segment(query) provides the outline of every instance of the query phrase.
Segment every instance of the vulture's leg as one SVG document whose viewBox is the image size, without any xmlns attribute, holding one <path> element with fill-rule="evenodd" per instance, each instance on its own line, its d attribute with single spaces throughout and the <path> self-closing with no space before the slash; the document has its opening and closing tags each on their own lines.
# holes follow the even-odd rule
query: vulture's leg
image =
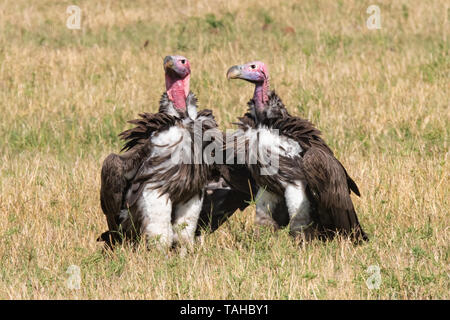
<svg viewBox="0 0 450 320">
<path fill-rule="evenodd" d="M 144 190 L 141 197 L 138 201 L 137 206 L 137 220 L 141 220 L 140 230 L 142 235 L 146 237 L 148 242 L 155 238 L 159 241 L 160 248 L 167 248 L 171 247 L 173 240 L 173 233 L 171 221 L 172 204 L 168 194 L 161 194 L 158 189 L 152 189 L 151 185 L 147 185 Z"/>
<path fill-rule="evenodd" d="M 266 226 L 272 226 L 275 230 L 279 228 L 278 224 L 272 217 L 277 204 L 281 200 L 280 197 L 275 194 L 268 191 L 263 188 L 259 188 L 258 192 L 256 196 L 256 207 L 255 224 Z"/>
<path fill-rule="evenodd" d="M 312 224 L 313 221 L 311 217 L 310 204 L 305 191 L 306 186 L 304 182 L 300 181 L 295 181 L 294 184 L 287 184 L 285 191 L 285 198 L 288 211 L 290 219 L 289 228 L 290 226 L 290 234 L 294 236 L 302 235 L 304 233 L 307 239 L 311 238 Z"/>
<path fill-rule="evenodd" d="M 193 245 L 194 241 L 195 233 L 200 213 L 202 208 L 203 199 L 203 195 L 197 195 L 192 198 L 186 202 L 177 205 L 175 209 L 175 214 L 174 219 L 172 224 L 174 233 L 174 244 L 177 243 L 191 245 Z"/>
</svg>

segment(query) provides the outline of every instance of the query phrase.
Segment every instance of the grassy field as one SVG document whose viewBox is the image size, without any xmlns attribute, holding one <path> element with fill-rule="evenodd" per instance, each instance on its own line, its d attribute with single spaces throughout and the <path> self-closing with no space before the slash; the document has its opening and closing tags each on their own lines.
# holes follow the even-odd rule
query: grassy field
<svg viewBox="0 0 450 320">
<path fill-rule="evenodd" d="M 448 1 L 282 1 L 277 4 L 273 1 L 161 1 L 48 1 L 2 0 L 0 7 L 0 299 L 142 299 L 450 299 L 449 260 L 450 183 L 449 174 L 450 82 L 449 29 L 450 6 Z M 271 83 L 283 99 L 291 113 L 310 119 L 322 130 L 325 139 L 360 187 L 363 197 L 353 199 L 362 224 L 372 239 L 369 243 L 356 247 L 344 240 L 300 246 L 283 230 L 275 234 L 268 231 L 258 232 L 253 223 L 254 207 L 238 213 L 216 232 L 207 236 L 188 255 L 124 246 L 111 253 L 104 253 L 96 238 L 107 227 L 99 202 L 100 170 L 103 159 L 111 152 L 118 152 L 122 145 L 116 134 L 130 127 L 126 122 L 142 111 L 155 112 L 164 87 L 162 60 L 166 54 L 182 54 L 190 59 L 192 67 L 191 88 L 199 97 L 200 107 L 213 109 L 221 128 L 231 128 L 234 120 L 244 112 L 253 89 L 249 84 L 239 81 L 228 82 L 224 74 L 230 65 L 258 59 L 267 63 L 271 72 Z M 73 4 L 81 8 L 81 30 L 71 30 L 66 27 L 66 7 Z M 377 3 L 381 10 L 381 30 L 368 30 L 366 8 Z M 79 266 L 81 278 L 80 290 L 70 289 L 66 284 L 70 265 Z M 380 266 L 380 288 L 369 289 L 366 282 L 373 275 L 368 266 Z"/>
</svg>

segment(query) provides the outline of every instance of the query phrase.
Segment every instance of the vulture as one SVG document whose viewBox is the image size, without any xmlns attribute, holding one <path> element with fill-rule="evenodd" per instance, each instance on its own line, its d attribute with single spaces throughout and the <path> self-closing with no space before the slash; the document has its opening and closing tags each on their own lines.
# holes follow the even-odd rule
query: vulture
<svg viewBox="0 0 450 320">
<path fill-rule="evenodd" d="M 331 239 L 338 234 L 344 235 L 356 242 L 367 241 L 368 237 L 361 227 L 350 196 L 351 191 L 360 197 L 359 189 L 342 164 L 337 160 L 332 151 L 321 137 L 321 132 L 309 121 L 289 114 L 282 101 L 275 91 L 270 91 L 268 70 L 264 62 L 256 61 L 245 64 L 233 66 L 227 72 L 227 79 L 243 79 L 255 85 L 253 98 L 248 102 L 248 112 L 240 118 L 235 136 L 239 143 L 236 152 L 245 152 L 245 162 L 259 189 L 255 197 L 256 205 L 255 224 L 266 225 L 276 228 L 288 226 L 291 235 L 308 240 L 315 238 L 324 239 Z"/>
<path fill-rule="evenodd" d="M 195 161 L 196 154 L 202 156 L 205 144 L 201 137 L 206 130 L 218 131 L 217 142 L 222 148 L 221 133 L 210 110 L 197 111 L 197 99 L 190 90 L 190 62 L 184 56 L 166 56 L 164 62 L 166 92 L 162 94 L 158 113 L 142 113 L 138 119 L 129 121 L 134 127 L 121 133 L 121 137 L 125 142 L 122 154 L 111 154 L 105 158 L 101 172 L 101 188 L 100 193 L 101 207 L 106 217 L 109 230 L 103 233 L 98 240 L 103 240 L 110 247 L 126 238 L 135 240 L 143 235 L 148 239 L 156 238 L 162 247 L 171 247 L 178 243 L 189 244 L 193 243 L 200 213 L 202 209 L 205 187 L 213 178 L 213 165 L 201 160 Z M 196 150 L 195 140 L 200 136 L 200 150 Z"/>
</svg>

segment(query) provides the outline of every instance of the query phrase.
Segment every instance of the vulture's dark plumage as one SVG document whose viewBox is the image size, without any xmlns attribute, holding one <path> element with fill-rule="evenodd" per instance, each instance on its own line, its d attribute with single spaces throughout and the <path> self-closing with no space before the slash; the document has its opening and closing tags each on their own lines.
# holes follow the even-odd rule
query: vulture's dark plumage
<svg viewBox="0 0 450 320">
<path fill-rule="evenodd" d="M 236 136 L 241 139 L 246 156 L 246 163 L 259 189 L 256 199 L 256 223 L 270 225 L 276 228 L 289 224 L 291 235 L 305 235 L 308 239 L 316 237 L 327 239 L 333 238 L 337 233 L 351 237 L 354 241 L 369 240 L 359 222 L 350 195 L 351 191 L 360 196 L 358 187 L 321 137 L 320 131 L 309 121 L 289 114 L 281 100 L 274 91 L 269 90 L 267 67 L 261 62 L 253 62 L 230 68 L 227 74 L 228 79 L 243 79 L 255 84 L 254 98 L 248 102 L 249 110 L 239 121 Z"/>
<path fill-rule="evenodd" d="M 204 110 L 197 113 L 197 100 L 193 93 L 189 91 L 190 65 L 186 58 L 179 56 L 169 56 L 164 59 L 164 66 L 166 74 L 166 91 L 161 98 L 159 112 L 154 114 L 146 113 L 140 114 L 140 118 L 129 122 L 136 126 L 120 134 L 125 143 L 123 155 L 111 154 L 104 161 L 101 174 L 101 206 L 106 216 L 109 230 L 101 235 L 100 239 L 105 241 L 109 245 L 122 241 L 123 237 L 134 239 L 138 236 L 145 236 L 158 239 L 160 244 L 170 246 L 178 242 L 185 243 L 192 243 L 202 207 L 205 187 L 213 178 L 213 166 L 202 161 L 198 164 L 192 159 L 195 148 L 196 135 L 200 135 L 207 130 L 218 130 L 218 136 L 222 136 L 210 110 Z M 204 146 L 200 139 L 200 153 Z M 221 137 L 215 143 L 222 145 Z"/>
</svg>

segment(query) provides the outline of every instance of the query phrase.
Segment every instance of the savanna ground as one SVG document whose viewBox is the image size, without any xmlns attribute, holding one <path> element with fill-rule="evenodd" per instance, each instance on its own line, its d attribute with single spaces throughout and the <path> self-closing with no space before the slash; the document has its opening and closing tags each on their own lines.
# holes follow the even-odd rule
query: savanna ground
<svg viewBox="0 0 450 320">
<path fill-rule="evenodd" d="M 0 4 L 0 211 L 0 298 L 25 299 L 71 298 L 225 299 L 449 299 L 449 294 L 449 101 L 450 90 L 449 23 L 450 9 L 448 1 L 280 1 L 151 1 L 47 1 L 3 0 Z M 233 128 L 232 122 L 244 112 L 253 87 L 241 81 L 226 82 L 225 73 L 230 65 L 258 59 L 269 64 L 272 85 L 282 97 L 290 112 L 312 120 L 322 131 L 325 139 L 360 186 L 362 197 L 353 199 L 362 224 L 372 240 L 368 243 L 357 247 L 345 240 L 299 246 L 286 232 L 258 232 L 253 224 L 254 206 L 236 214 L 215 233 L 207 236 L 188 255 L 124 246 L 111 253 L 104 253 L 96 238 L 107 226 L 99 203 L 100 167 L 106 155 L 122 148 L 117 134 L 130 126 L 125 122 L 143 111 L 155 112 L 164 87 L 162 60 L 166 54 L 183 54 L 192 61 L 191 88 L 198 95 L 201 108 L 212 108 L 222 129 Z M 67 5 L 77 4 L 82 10 L 81 31 L 66 28 Z M 375 3 L 381 8 L 381 30 L 368 30 L 366 8 Z M 70 265 L 79 266 L 81 273 L 80 290 L 72 290 L 66 284 Z M 381 283 L 378 289 L 369 289 L 365 282 L 373 275 L 368 266 L 380 266 Z"/>
</svg>

